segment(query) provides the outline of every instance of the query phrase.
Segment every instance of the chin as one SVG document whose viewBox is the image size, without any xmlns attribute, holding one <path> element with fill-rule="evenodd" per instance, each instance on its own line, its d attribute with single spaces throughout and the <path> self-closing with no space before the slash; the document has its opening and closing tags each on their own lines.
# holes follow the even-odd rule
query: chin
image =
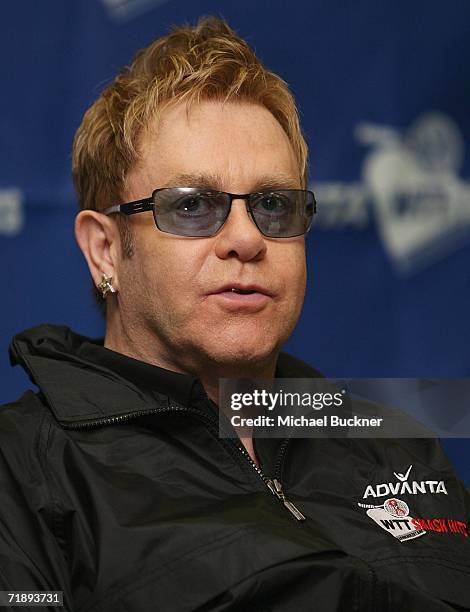
<svg viewBox="0 0 470 612">
<path fill-rule="evenodd" d="M 222 333 L 213 343 L 205 343 L 203 349 L 209 360 L 221 367 L 225 367 L 228 369 L 239 369 L 243 371 L 259 367 L 265 367 L 272 359 L 276 357 L 282 343 L 279 338 L 262 336 L 254 337 L 253 334 L 244 336 L 242 333 L 235 337 L 227 337 Z"/>
</svg>

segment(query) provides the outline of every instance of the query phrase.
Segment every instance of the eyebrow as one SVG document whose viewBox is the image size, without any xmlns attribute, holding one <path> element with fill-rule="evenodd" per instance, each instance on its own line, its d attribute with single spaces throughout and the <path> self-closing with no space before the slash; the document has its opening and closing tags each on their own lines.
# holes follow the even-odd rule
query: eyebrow
<svg viewBox="0 0 470 612">
<path fill-rule="evenodd" d="M 165 181 L 164 187 L 175 187 L 180 186 L 195 187 L 199 187 L 207 189 L 215 189 L 219 191 L 224 191 L 223 187 L 224 181 L 221 175 L 217 174 L 195 173 L 180 173 L 172 176 L 169 180 Z M 254 184 L 252 191 L 271 189 L 300 189 L 299 179 L 289 175 L 279 174 L 274 175 L 265 175 L 257 179 Z"/>
</svg>

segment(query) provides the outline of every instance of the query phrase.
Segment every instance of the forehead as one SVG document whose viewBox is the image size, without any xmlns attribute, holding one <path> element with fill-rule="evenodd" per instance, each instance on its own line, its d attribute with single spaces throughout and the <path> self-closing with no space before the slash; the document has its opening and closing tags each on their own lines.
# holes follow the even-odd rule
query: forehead
<svg viewBox="0 0 470 612">
<path fill-rule="evenodd" d="M 286 134 L 274 116 L 264 107 L 252 103 L 205 101 L 193 105 L 189 110 L 185 104 L 176 104 L 166 109 L 159 118 L 152 121 L 142 135 L 140 150 L 140 161 L 129 174 L 129 186 L 148 191 L 160 187 L 180 185 L 210 187 L 227 191 L 243 192 L 261 188 L 277 187 L 296 188 L 300 186 L 299 171 L 291 145 Z"/>
</svg>

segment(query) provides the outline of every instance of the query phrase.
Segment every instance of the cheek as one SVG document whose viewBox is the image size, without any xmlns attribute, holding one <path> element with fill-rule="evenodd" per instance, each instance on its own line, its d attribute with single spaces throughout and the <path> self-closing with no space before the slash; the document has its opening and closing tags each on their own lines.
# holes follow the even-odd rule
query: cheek
<svg viewBox="0 0 470 612">
<path fill-rule="evenodd" d="M 146 241 L 135 253 L 135 271 L 141 285 L 143 284 L 148 303 L 159 304 L 167 304 L 168 313 L 187 310 L 194 306 L 194 291 L 205 256 L 200 244 L 194 241 L 158 235 L 151 241 Z"/>
<path fill-rule="evenodd" d="M 281 261 L 279 269 L 283 270 L 284 284 L 286 296 L 287 300 L 292 300 L 292 306 L 297 305 L 299 301 L 302 301 L 305 290 L 306 282 L 306 262 L 304 242 L 302 238 L 302 242 L 291 244 L 281 254 Z"/>
</svg>

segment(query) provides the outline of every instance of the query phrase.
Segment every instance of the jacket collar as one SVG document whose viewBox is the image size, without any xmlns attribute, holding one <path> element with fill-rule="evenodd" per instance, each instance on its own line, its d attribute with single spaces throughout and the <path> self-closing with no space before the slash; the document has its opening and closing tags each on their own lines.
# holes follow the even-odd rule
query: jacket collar
<svg viewBox="0 0 470 612">
<path fill-rule="evenodd" d="M 9 351 L 11 365 L 19 364 L 24 368 L 32 382 L 40 389 L 55 417 L 64 426 L 76 424 L 80 422 L 98 421 L 104 418 L 118 418 L 129 413 L 146 412 L 157 409 L 166 409 L 175 402 L 171 398 L 148 386 L 136 383 L 123 375 L 123 369 L 114 365 L 117 361 L 130 359 L 118 354 L 116 362 L 103 360 L 104 365 L 95 359 L 91 360 L 89 347 L 90 343 L 99 348 L 103 343 L 103 339 L 91 339 L 76 333 L 66 326 L 44 324 L 24 331 L 13 338 Z M 284 378 L 297 377 L 321 377 L 321 374 L 300 360 L 284 353 L 280 353 L 275 376 Z M 182 383 L 189 386 L 198 380 L 193 377 L 182 375 Z M 146 368 L 155 368 L 149 364 L 141 364 Z"/>
</svg>

